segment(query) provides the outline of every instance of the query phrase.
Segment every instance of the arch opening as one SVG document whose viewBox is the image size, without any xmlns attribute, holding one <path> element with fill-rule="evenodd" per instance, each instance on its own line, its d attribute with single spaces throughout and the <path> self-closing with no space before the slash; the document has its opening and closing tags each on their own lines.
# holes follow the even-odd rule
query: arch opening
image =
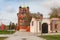
<svg viewBox="0 0 60 40">
<path fill-rule="evenodd" d="M 43 23 L 42 26 L 42 33 L 48 33 L 48 24 L 47 23 Z"/>
</svg>

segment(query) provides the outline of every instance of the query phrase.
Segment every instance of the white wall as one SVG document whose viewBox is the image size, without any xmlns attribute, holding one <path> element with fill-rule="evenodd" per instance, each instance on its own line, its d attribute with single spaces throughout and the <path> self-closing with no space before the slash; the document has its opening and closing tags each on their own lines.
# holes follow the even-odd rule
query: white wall
<svg viewBox="0 0 60 40">
<path fill-rule="evenodd" d="M 37 33 L 41 33 L 41 28 L 43 23 L 47 23 L 48 25 L 48 33 L 50 33 L 51 32 L 50 27 L 50 19 L 46 18 L 42 19 L 42 21 L 40 20 L 38 21 L 34 18 L 33 17 L 30 23 L 30 32 Z M 34 25 L 32 27 L 32 21 L 34 21 Z M 41 22 L 41 26 L 39 26 L 39 22 Z M 40 29 L 39 30 L 39 28 L 40 28 Z"/>
<path fill-rule="evenodd" d="M 35 33 L 36 31 L 37 22 L 35 18 L 32 18 L 30 25 L 30 32 L 31 32 Z M 33 27 L 32 24 L 32 20 L 33 22 Z"/>
<path fill-rule="evenodd" d="M 30 23 L 30 32 L 37 33 L 41 32 L 40 31 L 40 30 L 39 27 L 40 29 L 39 22 L 42 22 L 40 20 L 38 21 L 34 18 L 33 17 Z M 32 20 L 34 22 L 32 27 Z"/>
</svg>

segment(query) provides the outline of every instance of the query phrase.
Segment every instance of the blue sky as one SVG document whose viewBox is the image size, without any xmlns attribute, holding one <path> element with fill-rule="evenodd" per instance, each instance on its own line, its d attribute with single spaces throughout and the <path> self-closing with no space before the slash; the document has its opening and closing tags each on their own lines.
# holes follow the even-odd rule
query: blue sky
<svg viewBox="0 0 60 40">
<path fill-rule="evenodd" d="M 11 21 L 15 23 L 17 23 L 17 15 L 19 7 L 20 6 L 25 4 L 25 5 L 30 7 L 30 12 L 35 13 L 39 12 L 43 14 L 45 18 L 50 16 L 48 15 L 51 11 L 50 8 L 55 7 L 60 7 L 60 0 L 0 0 L 0 23 L 9 24 L 10 20 Z"/>
</svg>

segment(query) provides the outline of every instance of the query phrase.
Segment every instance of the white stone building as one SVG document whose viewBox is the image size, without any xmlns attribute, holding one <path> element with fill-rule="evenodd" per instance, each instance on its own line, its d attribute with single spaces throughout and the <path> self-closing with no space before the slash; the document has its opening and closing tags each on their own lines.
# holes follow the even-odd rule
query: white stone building
<svg viewBox="0 0 60 40">
<path fill-rule="evenodd" d="M 32 19 L 30 23 L 30 32 L 35 33 L 55 33 L 60 32 L 60 19 L 58 18 L 51 18 L 53 19 L 46 18 L 40 19 L 32 18 Z"/>
<path fill-rule="evenodd" d="M 40 33 L 41 31 L 41 27 L 40 29 L 41 25 L 41 20 L 40 19 L 32 18 L 31 22 L 30 23 L 30 32 L 36 33 Z"/>
</svg>

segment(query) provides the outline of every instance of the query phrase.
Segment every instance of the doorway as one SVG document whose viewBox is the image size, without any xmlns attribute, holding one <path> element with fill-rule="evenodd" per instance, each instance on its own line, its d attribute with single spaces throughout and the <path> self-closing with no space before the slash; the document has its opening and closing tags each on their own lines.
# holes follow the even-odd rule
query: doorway
<svg viewBox="0 0 60 40">
<path fill-rule="evenodd" d="M 48 33 L 48 24 L 47 23 L 43 23 L 42 26 L 42 33 Z"/>
</svg>

